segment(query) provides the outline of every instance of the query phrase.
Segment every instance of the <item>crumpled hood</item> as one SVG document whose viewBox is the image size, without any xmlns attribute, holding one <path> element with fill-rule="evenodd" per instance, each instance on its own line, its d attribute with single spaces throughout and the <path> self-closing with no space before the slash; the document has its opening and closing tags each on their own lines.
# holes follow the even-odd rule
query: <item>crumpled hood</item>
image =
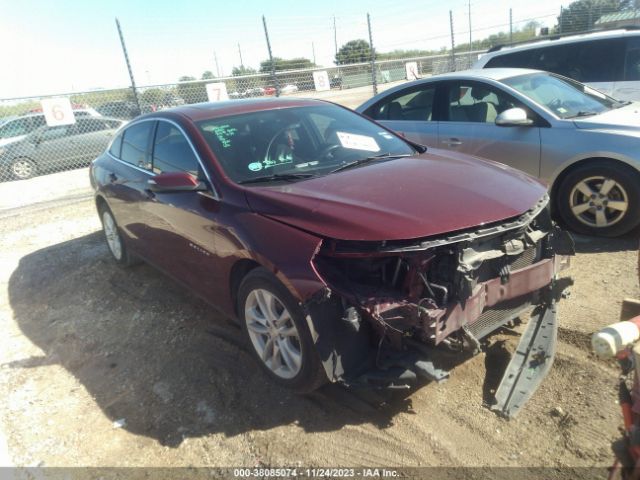
<svg viewBox="0 0 640 480">
<path fill-rule="evenodd" d="M 458 154 L 430 149 L 428 154 L 380 162 L 309 180 L 275 186 L 246 187 L 246 196 L 250 207 L 256 212 L 323 237 L 344 240 L 377 241 L 421 238 L 461 230 L 518 216 L 531 208 L 546 192 L 545 186 L 532 177 L 500 164 Z"/>
<path fill-rule="evenodd" d="M 594 116 L 574 119 L 574 123 L 578 129 L 591 129 L 612 131 L 613 130 L 631 132 L 635 134 L 640 134 L 640 103 L 634 102 L 626 106 L 608 111 Z"/>
</svg>

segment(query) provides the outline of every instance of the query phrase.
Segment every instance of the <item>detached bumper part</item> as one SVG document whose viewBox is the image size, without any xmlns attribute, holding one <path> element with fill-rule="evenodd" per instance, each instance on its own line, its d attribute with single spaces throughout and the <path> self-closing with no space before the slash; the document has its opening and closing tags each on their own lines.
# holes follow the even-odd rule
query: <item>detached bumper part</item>
<svg viewBox="0 0 640 480">
<path fill-rule="evenodd" d="M 490 409 L 505 417 L 511 418 L 517 415 L 520 409 L 532 395 L 550 370 L 556 350 L 558 324 L 556 318 L 556 306 L 553 302 L 547 305 L 542 305 L 539 310 L 529 321 L 516 350 L 507 368 L 495 395 L 495 401 Z"/>
</svg>

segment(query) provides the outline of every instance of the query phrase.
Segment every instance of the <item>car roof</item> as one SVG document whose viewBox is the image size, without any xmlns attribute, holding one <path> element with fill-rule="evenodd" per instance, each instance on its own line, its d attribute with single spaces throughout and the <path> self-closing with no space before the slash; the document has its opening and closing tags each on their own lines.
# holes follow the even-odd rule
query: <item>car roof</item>
<svg viewBox="0 0 640 480">
<path fill-rule="evenodd" d="M 259 99 L 241 99 L 183 105 L 142 116 L 146 118 L 160 117 L 164 114 L 169 113 L 175 113 L 188 118 L 193 121 L 197 121 L 233 115 L 267 110 L 309 106 L 327 105 L 331 103 L 320 100 L 301 98 L 261 98 Z"/>
<path fill-rule="evenodd" d="M 608 30 L 602 31 L 581 33 L 573 35 L 559 36 L 551 35 L 545 38 L 538 37 L 527 42 L 509 45 L 503 45 L 497 46 L 492 49 L 482 57 L 490 58 L 511 52 L 556 45 L 568 44 L 590 40 L 618 38 L 625 36 L 640 36 L 640 31 L 632 29 L 617 29 L 615 30 Z"/>
<path fill-rule="evenodd" d="M 427 77 L 439 80 L 448 78 L 453 79 L 488 79 L 500 81 L 504 79 L 520 75 L 534 73 L 541 73 L 540 70 L 520 68 L 493 68 L 489 69 L 472 69 L 445 73 Z"/>
</svg>

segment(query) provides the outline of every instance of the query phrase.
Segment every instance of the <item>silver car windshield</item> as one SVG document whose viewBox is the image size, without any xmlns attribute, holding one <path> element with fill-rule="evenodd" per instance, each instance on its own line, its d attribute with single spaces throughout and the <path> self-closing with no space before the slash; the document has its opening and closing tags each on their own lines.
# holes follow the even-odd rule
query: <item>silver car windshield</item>
<svg viewBox="0 0 640 480">
<path fill-rule="evenodd" d="M 564 119 L 595 115 L 619 106 L 619 102 L 588 86 L 546 73 L 532 73 L 505 79 L 501 81 L 518 91 L 535 102 L 547 108 L 559 117 Z"/>
</svg>

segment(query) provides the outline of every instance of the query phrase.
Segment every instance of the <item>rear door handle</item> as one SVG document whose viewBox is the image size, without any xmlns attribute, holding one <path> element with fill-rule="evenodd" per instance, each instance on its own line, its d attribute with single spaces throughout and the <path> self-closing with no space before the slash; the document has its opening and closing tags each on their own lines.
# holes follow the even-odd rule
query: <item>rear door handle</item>
<svg viewBox="0 0 640 480">
<path fill-rule="evenodd" d="M 457 146 L 462 145 L 463 142 L 461 141 L 457 138 L 450 138 L 448 139 L 442 140 L 441 144 L 442 143 L 448 146 Z"/>
</svg>

